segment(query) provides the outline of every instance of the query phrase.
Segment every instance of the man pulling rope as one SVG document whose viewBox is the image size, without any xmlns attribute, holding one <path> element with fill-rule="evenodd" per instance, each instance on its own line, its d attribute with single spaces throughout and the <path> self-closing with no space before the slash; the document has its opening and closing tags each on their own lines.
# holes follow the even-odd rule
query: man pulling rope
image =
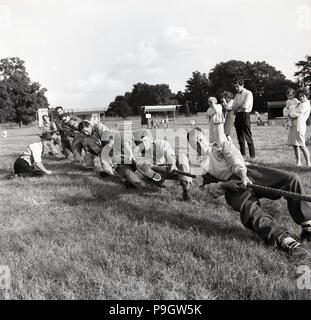
<svg viewBox="0 0 311 320">
<path fill-rule="evenodd" d="M 310 251 L 306 242 L 311 242 L 311 207 L 309 203 L 310 197 L 303 195 L 303 188 L 300 180 L 297 175 L 276 169 L 252 165 L 246 165 L 240 151 L 234 146 L 232 142 L 225 141 L 221 144 L 209 144 L 207 138 L 200 128 L 194 128 L 188 134 L 187 138 L 192 148 L 196 150 L 198 155 L 197 162 L 193 166 L 201 167 L 201 173 L 207 190 L 212 196 L 217 197 L 224 195 L 227 203 L 236 211 L 240 213 L 241 221 L 245 227 L 253 231 L 261 238 L 268 243 L 288 252 L 296 256 L 311 257 Z M 261 208 L 259 200 L 264 197 L 273 200 L 280 199 L 282 196 L 286 198 L 288 210 L 292 218 L 302 229 L 299 242 L 292 237 L 287 229 L 276 221 Z"/>
</svg>

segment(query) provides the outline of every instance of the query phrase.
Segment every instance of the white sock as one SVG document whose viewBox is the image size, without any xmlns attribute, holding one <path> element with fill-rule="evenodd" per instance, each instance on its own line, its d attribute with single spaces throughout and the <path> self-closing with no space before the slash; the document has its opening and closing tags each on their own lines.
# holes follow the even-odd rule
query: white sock
<svg viewBox="0 0 311 320">
<path fill-rule="evenodd" d="M 302 228 L 307 231 L 310 232 L 311 232 L 311 220 L 309 220 L 302 223 Z"/>
<path fill-rule="evenodd" d="M 299 243 L 294 239 L 291 237 L 289 236 L 285 238 L 281 241 L 281 246 L 284 247 L 286 247 L 288 244 L 293 243 L 297 243 L 297 245 L 295 245 L 295 247 L 299 245 L 301 243 Z"/>
</svg>

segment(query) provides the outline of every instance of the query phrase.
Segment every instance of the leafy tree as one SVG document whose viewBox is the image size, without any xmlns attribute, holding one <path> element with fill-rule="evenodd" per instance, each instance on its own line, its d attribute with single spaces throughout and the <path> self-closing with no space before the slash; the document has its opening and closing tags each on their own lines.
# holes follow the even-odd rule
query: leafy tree
<svg viewBox="0 0 311 320">
<path fill-rule="evenodd" d="M 305 59 L 306 60 L 301 60 L 299 61 L 295 64 L 300 70 L 296 72 L 295 72 L 294 76 L 296 76 L 300 85 L 305 86 L 310 86 L 311 84 L 311 55 L 307 55 Z"/>
<path fill-rule="evenodd" d="M 285 93 L 288 87 L 295 87 L 295 84 L 291 81 L 286 79 L 284 75 L 266 62 L 256 62 L 252 63 L 234 60 L 229 60 L 231 61 L 218 63 L 213 70 L 209 73 L 210 87 L 209 87 L 211 95 L 219 96 L 221 92 L 226 90 L 234 92 L 233 83 L 237 77 L 243 77 L 245 81 L 245 87 L 250 90 L 251 90 L 254 96 L 254 110 L 265 111 L 267 106 L 268 101 L 284 100 Z"/>
<path fill-rule="evenodd" d="M 45 95 L 46 89 L 42 88 L 39 83 L 31 81 L 26 70 L 24 61 L 18 58 L 7 58 L 0 60 L 0 121 L 2 122 L 14 120 L 14 121 L 27 124 L 35 119 L 36 112 L 38 108 L 47 108 L 49 104 Z"/>
<path fill-rule="evenodd" d="M 107 111 L 107 115 L 110 115 L 115 114 L 124 118 L 125 118 L 133 113 L 131 108 L 123 96 L 117 96 L 115 99 L 115 101 L 111 103 L 110 104 Z"/>
<path fill-rule="evenodd" d="M 162 84 L 150 85 L 146 83 L 138 83 L 133 85 L 133 89 L 131 93 L 127 98 L 127 102 L 132 106 L 134 114 L 139 114 L 139 110 L 138 110 L 140 106 L 151 105 L 166 105 L 172 103 L 172 98 L 174 98 L 172 92 L 167 84 Z"/>
<path fill-rule="evenodd" d="M 254 62 L 253 64 L 249 64 L 250 71 L 249 72 L 250 78 L 246 80 L 246 87 L 251 90 L 254 96 L 254 109 L 260 111 L 266 110 L 266 106 L 268 101 L 284 100 L 287 88 L 295 85 L 290 80 L 286 80 L 285 76 L 281 72 L 277 70 L 272 66 L 264 62 Z"/>
<path fill-rule="evenodd" d="M 184 104 L 186 101 L 185 97 L 182 91 L 178 91 L 176 95 L 175 96 L 176 101 L 177 99 L 178 104 Z"/>
<path fill-rule="evenodd" d="M 9 92 L 8 92 L 6 84 L 2 81 L 0 81 L 0 123 L 6 122 L 9 121 L 13 121 L 16 117 L 16 111 L 13 107 L 12 102 L 10 99 L 7 99 Z"/>
<path fill-rule="evenodd" d="M 205 73 L 202 74 L 198 71 L 196 71 L 192 73 L 192 77 L 188 80 L 186 85 L 186 89 L 184 93 L 185 100 L 191 101 L 191 103 L 189 103 L 190 109 L 191 112 L 194 113 L 198 111 L 201 112 L 206 111 L 208 106 L 207 101 L 208 101 L 209 91 L 209 81 Z M 197 106 L 197 110 L 195 110 L 195 106 Z"/>
<path fill-rule="evenodd" d="M 226 90 L 234 92 L 233 80 L 238 77 L 243 77 L 247 81 L 250 77 L 250 62 L 245 63 L 242 61 L 234 60 L 230 60 L 230 61 L 218 63 L 211 71 L 208 76 L 209 82 L 210 82 L 209 89 L 211 95 L 215 96 L 219 96 L 221 92 Z"/>
</svg>

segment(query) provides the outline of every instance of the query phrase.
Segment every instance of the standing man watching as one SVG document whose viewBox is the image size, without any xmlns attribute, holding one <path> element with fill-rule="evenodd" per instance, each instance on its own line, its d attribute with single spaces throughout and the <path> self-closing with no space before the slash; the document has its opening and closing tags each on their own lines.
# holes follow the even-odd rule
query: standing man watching
<svg viewBox="0 0 311 320">
<path fill-rule="evenodd" d="M 234 86 L 237 93 L 234 99 L 232 109 L 236 113 L 235 121 L 235 125 L 236 131 L 241 153 L 244 157 L 246 155 L 245 144 L 245 139 L 248 145 L 250 156 L 253 160 L 255 157 L 255 148 L 252 136 L 250 118 L 250 113 L 253 107 L 253 96 L 252 92 L 244 88 L 244 79 L 240 78 L 234 82 Z"/>
</svg>

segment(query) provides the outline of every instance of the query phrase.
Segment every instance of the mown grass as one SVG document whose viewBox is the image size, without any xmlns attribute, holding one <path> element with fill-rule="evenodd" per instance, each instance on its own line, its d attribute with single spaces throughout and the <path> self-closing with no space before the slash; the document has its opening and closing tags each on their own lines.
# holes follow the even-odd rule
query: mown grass
<svg viewBox="0 0 311 320">
<path fill-rule="evenodd" d="M 183 202 L 180 187 L 166 190 L 151 188 L 141 191 L 129 191 L 115 180 L 100 180 L 96 173 L 81 170 L 68 162 L 47 158 L 45 162 L 47 167 L 53 170 L 54 175 L 50 177 L 9 180 L 3 179 L 11 170 L 15 158 L 24 148 L 26 144 L 35 140 L 36 128 L 8 129 L 8 138 L 0 138 L 0 195 L 1 199 L 0 226 L 0 265 L 8 265 L 11 270 L 12 278 L 11 289 L 7 292 L 0 291 L 1 298 L 22 299 L 309 299 L 311 295 L 309 290 L 299 290 L 296 285 L 296 267 L 300 264 L 290 260 L 284 253 L 267 246 L 252 233 L 244 228 L 239 219 L 239 214 L 228 208 L 223 201 L 213 201 L 195 186 L 192 191 L 193 200 L 189 203 Z M 286 132 L 282 126 L 261 127 L 253 126 L 255 140 L 259 162 L 297 172 L 305 185 L 307 193 L 311 193 L 311 174 L 309 170 L 295 168 L 293 151 L 286 145 Z M 292 232 L 299 233 L 299 227 L 293 223 L 286 209 L 286 201 L 280 200 L 275 202 L 263 201 L 265 209 Z"/>
</svg>

